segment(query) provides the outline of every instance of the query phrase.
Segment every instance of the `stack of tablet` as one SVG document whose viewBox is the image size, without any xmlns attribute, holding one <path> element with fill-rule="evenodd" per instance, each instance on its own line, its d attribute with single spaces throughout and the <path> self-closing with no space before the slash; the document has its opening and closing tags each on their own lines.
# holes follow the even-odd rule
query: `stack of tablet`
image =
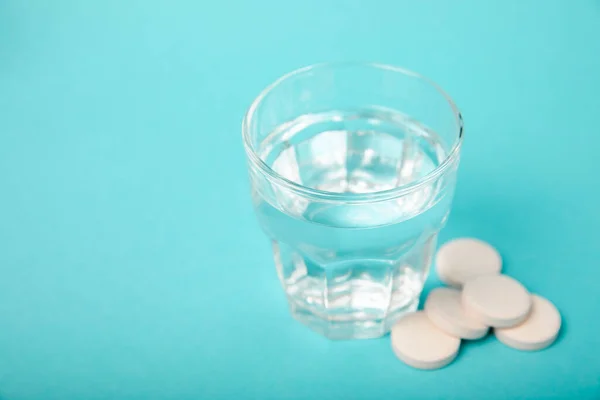
<svg viewBox="0 0 600 400">
<path fill-rule="evenodd" d="M 530 294 L 523 285 L 509 276 L 501 274 L 502 260 L 498 252 L 490 245 L 477 239 L 464 238 L 451 241 L 442 246 L 435 257 L 438 277 L 449 286 L 433 289 L 425 301 L 424 310 L 407 315 L 397 322 L 391 332 L 392 347 L 397 357 L 412 367 L 423 369 L 434 369 L 443 367 L 453 361 L 459 350 L 461 340 L 474 340 L 483 338 L 492 327 L 496 338 L 506 345 L 519 350 L 540 350 L 552 344 L 560 330 L 561 318 L 557 309 L 550 301 L 536 294 Z"/>
</svg>

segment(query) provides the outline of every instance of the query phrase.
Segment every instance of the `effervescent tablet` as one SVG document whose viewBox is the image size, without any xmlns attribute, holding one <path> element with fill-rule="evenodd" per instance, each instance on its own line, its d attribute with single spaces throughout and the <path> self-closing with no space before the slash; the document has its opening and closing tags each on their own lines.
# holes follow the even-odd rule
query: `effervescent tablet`
<svg viewBox="0 0 600 400">
<path fill-rule="evenodd" d="M 486 335 L 488 327 L 476 319 L 465 313 L 461 303 L 461 291 L 451 288 L 441 287 L 431 291 L 426 300 L 424 307 L 424 311 L 433 324 L 448 334 L 465 339 L 479 339 Z"/>
<path fill-rule="evenodd" d="M 478 276 L 483 275 L 499 274 L 502 266 L 502 260 L 497 250 L 487 243 L 477 239 L 469 238 L 459 238 L 451 241 L 443 245 L 436 254 L 436 268 L 439 278 L 446 284 L 457 287 L 461 287 L 466 281 Z"/>
<path fill-rule="evenodd" d="M 477 277 L 466 282 L 463 287 L 461 299 L 464 310 L 471 316 L 484 324 L 489 326 L 502 328 L 515 326 L 524 321 L 527 317 L 531 308 L 531 296 L 522 284 L 515 280 L 505 275 L 487 275 Z"/>
<path fill-rule="evenodd" d="M 453 361 L 457 354 L 460 344 L 460 339 L 446 333 L 435 326 L 421 310 L 407 315 L 402 318 L 392 327 L 391 334 L 391 341 L 393 350 L 397 357 L 408 365 L 420 369 L 435 369 L 443 367 Z"/>
<path fill-rule="evenodd" d="M 553 343 L 557 336 L 561 325 L 561 319 L 560 314 L 556 307 L 548 300 L 538 295 L 532 295 L 532 307 L 529 316 L 525 321 L 515 327 L 507 328 L 495 328 L 495 336 L 503 343 L 512 348 L 529 351 L 540 350 L 547 347 Z"/>
</svg>

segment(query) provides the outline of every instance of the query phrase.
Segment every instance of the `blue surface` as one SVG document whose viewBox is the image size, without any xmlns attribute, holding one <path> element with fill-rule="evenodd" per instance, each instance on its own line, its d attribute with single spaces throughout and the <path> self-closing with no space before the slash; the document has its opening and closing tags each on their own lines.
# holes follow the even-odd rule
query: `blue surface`
<svg viewBox="0 0 600 400">
<path fill-rule="evenodd" d="M 430 399 L 600 398 L 599 202 L 600 0 L 563 1 L 246 1 L 228 2 L 184 1 L 34 1 L 2 0 L 0 12 L 0 399 L 147 399 L 250 398 Z M 247 106 L 263 87 L 280 75 L 299 66 L 329 60 L 372 60 L 405 66 L 433 78 L 453 96 L 465 116 L 466 134 L 454 211 L 440 241 L 468 234 L 495 243 L 506 259 L 506 271 L 534 291 L 552 299 L 564 315 L 562 338 L 550 349 L 534 354 L 512 351 L 491 338 L 463 346 L 458 361 L 441 371 L 425 372 L 410 369 L 394 358 L 387 338 L 368 341 L 329 342 L 290 319 L 276 277 L 269 248 L 252 214 L 239 125 Z M 426 288 L 438 284 L 432 275 Z"/>
</svg>

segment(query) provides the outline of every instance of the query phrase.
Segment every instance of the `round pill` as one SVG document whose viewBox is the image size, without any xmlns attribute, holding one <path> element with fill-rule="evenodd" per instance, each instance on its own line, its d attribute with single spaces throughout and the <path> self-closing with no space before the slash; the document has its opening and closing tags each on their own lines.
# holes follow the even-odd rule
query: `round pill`
<svg viewBox="0 0 600 400">
<path fill-rule="evenodd" d="M 436 254 L 436 268 L 439 278 L 445 283 L 452 286 L 460 287 L 468 280 L 481 275 L 499 274 L 502 266 L 502 260 L 498 252 L 490 245 L 480 240 L 471 238 L 459 238 L 451 241 L 443 245 Z"/>
<path fill-rule="evenodd" d="M 461 295 L 460 291 L 450 288 L 435 288 L 428 296 L 424 306 L 424 311 L 433 324 L 445 332 L 453 336 L 465 339 L 479 339 L 486 335 L 489 327 L 464 312 L 461 302 Z"/>
<path fill-rule="evenodd" d="M 467 313 L 484 324 L 490 326 L 503 328 L 515 326 L 524 321 L 527 317 L 531 308 L 531 299 L 530 295 L 524 287 L 517 281 L 505 275 L 488 275 L 486 276 L 480 276 L 466 282 L 463 288 L 461 298 L 463 307 Z"/>
<path fill-rule="evenodd" d="M 397 357 L 408 365 L 420 369 L 434 369 L 441 368 L 452 362 L 457 355 L 460 343 L 460 339 L 449 335 L 436 327 L 428 318 L 423 311 L 419 311 L 407 315 L 398 321 L 391 331 L 391 341 L 393 350 Z"/>
<path fill-rule="evenodd" d="M 500 341 L 508 346 L 516 349 L 529 351 L 540 350 L 547 347 L 553 343 L 557 336 L 561 325 L 561 319 L 560 314 L 555 306 L 548 300 L 542 297 L 536 295 L 532 295 L 532 308 L 529 316 L 522 324 L 509 328 L 495 328 L 495 335 Z"/>
</svg>

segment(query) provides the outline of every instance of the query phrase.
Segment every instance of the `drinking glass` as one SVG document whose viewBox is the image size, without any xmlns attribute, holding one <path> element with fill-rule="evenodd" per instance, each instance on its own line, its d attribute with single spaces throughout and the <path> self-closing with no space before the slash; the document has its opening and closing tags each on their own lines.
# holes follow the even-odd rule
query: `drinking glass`
<svg viewBox="0 0 600 400">
<path fill-rule="evenodd" d="M 271 242 L 276 269 L 293 317 L 329 338 L 340 339 L 377 337 L 386 333 L 397 319 L 417 308 L 419 296 L 430 267 L 438 233 L 447 220 L 454 190 L 463 132 L 462 117 L 450 97 L 431 81 L 416 73 L 397 67 L 379 64 L 337 63 L 316 65 L 293 71 L 271 84 L 254 100 L 243 121 L 242 132 L 248 163 L 252 200 L 260 225 Z"/>
</svg>

